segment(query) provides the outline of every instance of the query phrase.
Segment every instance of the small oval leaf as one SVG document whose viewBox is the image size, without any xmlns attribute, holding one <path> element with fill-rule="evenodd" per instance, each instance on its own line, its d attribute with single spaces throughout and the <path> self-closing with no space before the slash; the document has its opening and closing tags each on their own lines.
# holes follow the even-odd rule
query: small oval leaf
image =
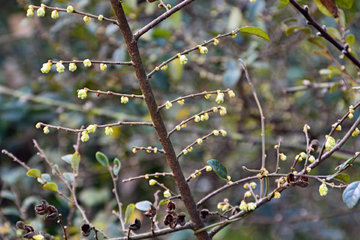
<svg viewBox="0 0 360 240">
<path fill-rule="evenodd" d="M 69 164 L 71 164 L 71 161 L 73 154 L 67 154 L 69 155 L 65 155 L 60 158 Z"/>
<path fill-rule="evenodd" d="M 212 159 L 207 162 L 212 168 L 215 173 L 220 177 L 224 179 L 227 179 L 227 170 L 223 164 L 218 161 L 214 159 Z"/>
<path fill-rule="evenodd" d="M 39 170 L 35 169 L 31 169 L 25 174 L 30 177 L 40 178 L 41 176 L 41 172 Z"/>
<path fill-rule="evenodd" d="M 261 29 L 256 27 L 253 27 L 248 26 L 241 28 L 237 31 L 244 33 L 249 33 L 247 34 L 255 35 L 259 37 L 263 38 L 268 41 L 270 41 L 270 39 L 267 33 Z"/>
<path fill-rule="evenodd" d="M 54 182 L 50 182 L 46 184 L 43 186 L 44 189 L 56 192 L 58 191 L 58 187 Z"/>
<path fill-rule="evenodd" d="M 39 183 L 44 184 L 51 181 L 51 178 L 49 174 L 41 174 L 41 178 L 37 178 L 37 179 Z M 46 181 L 43 181 L 44 180 Z"/>
<path fill-rule="evenodd" d="M 96 152 L 96 158 L 99 163 L 104 166 L 107 167 L 109 163 L 109 161 L 106 155 L 101 152 L 97 151 L 99 152 Z"/>
<path fill-rule="evenodd" d="M 125 217 L 124 221 L 126 224 L 133 213 L 135 208 L 135 205 L 132 203 L 128 205 L 125 212 Z"/>
<path fill-rule="evenodd" d="M 339 7 L 341 7 L 347 9 L 351 9 L 351 8 L 353 5 L 353 0 L 335 0 L 335 4 Z"/>
<path fill-rule="evenodd" d="M 350 178 L 351 177 L 347 174 L 344 174 L 342 173 L 338 175 L 334 177 L 334 178 L 344 182 L 347 183 L 349 182 Z"/>
<path fill-rule="evenodd" d="M 360 181 L 356 181 L 347 186 L 343 193 L 343 199 L 344 203 L 348 206 L 349 209 L 351 209 L 356 206 L 360 197 Z"/>
<path fill-rule="evenodd" d="M 81 159 L 81 154 L 80 156 L 79 152 L 75 152 L 72 156 L 71 161 L 71 167 L 76 171 L 74 172 L 78 173 L 79 164 Z"/>
<path fill-rule="evenodd" d="M 63 173 L 64 178 L 70 182 L 73 182 L 74 180 L 74 174 L 69 172 L 64 172 L 66 173 Z"/>
<path fill-rule="evenodd" d="M 158 205 L 159 206 L 165 205 L 170 201 L 168 199 L 164 199 L 160 201 Z"/>
<path fill-rule="evenodd" d="M 141 211 L 148 211 L 150 207 L 150 206 L 152 203 L 150 201 L 146 200 L 145 201 L 141 201 L 135 204 L 136 209 L 140 210 Z"/>
<path fill-rule="evenodd" d="M 117 177 L 121 167 L 121 163 L 119 159 L 117 158 L 114 159 L 113 174 Z"/>
</svg>

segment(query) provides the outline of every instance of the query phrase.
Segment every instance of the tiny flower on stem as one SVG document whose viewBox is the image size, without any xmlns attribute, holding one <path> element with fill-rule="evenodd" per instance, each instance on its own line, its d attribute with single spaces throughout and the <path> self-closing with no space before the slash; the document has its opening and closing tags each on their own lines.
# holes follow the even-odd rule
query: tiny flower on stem
<svg viewBox="0 0 360 240">
<path fill-rule="evenodd" d="M 251 182 L 250 185 L 252 189 L 255 189 L 257 185 L 255 182 Z"/>
<path fill-rule="evenodd" d="M 56 63 L 56 67 L 58 72 L 60 73 L 64 72 L 65 68 L 63 64 L 62 65 L 62 61 L 58 61 L 60 62 Z"/>
<path fill-rule="evenodd" d="M 245 191 L 244 198 L 246 198 L 251 197 L 251 193 L 252 192 L 248 191 L 246 193 Z"/>
<path fill-rule="evenodd" d="M 179 59 L 181 65 L 185 65 L 188 61 L 187 57 L 184 55 L 177 54 L 179 55 L 177 55 Z"/>
<path fill-rule="evenodd" d="M 45 15 L 45 8 L 44 7 L 40 7 L 37 11 L 37 16 L 40 17 L 44 17 Z"/>
<path fill-rule="evenodd" d="M 284 161 L 288 158 L 287 157 L 285 154 L 281 153 L 280 152 L 279 156 L 282 161 Z"/>
<path fill-rule="evenodd" d="M 97 127 L 97 126 L 95 123 L 94 125 L 90 125 L 86 128 L 88 131 L 88 133 L 94 133 L 96 131 Z"/>
<path fill-rule="evenodd" d="M 156 180 L 152 179 L 150 181 L 149 179 L 149 184 L 150 186 L 154 186 L 157 182 Z"/>
<path fill-rule="evenodd" d="M 107 136 L 111 136 L 113 133 L 113 129 L 111 127 L 107 126 L 106 128 L 105 126 L 105 133 Z"/>
<path fill-rule="evenodd" d="M 326 140 L 325 147 L 327 151 L 329 151 L 334 148 L 334 147 L 336 143 L 334 138 L 328 135 L 325 136 Z"/>
<path fill-rule="evenodd" d="M 184 106 L 184 101 L 186 100 L 182 99 L 180 100 L 179 100 L 176 102 L 182 106 L 183 104 Z"/>
<path fill-rule="evenodd" d="M 171 197 L 171 194 L 169 190 L 166 190 L 166 192 L 165 190 L 163 194 L 165 198 L 167 198 Z"/>
<path fill-rule="evenodd" d="M 46 134 L 50 133 L 49 132 L 49 128 L 50 127 L 46 126 L 43 128 L 43 132 Z"/>
<path fill-rule="evenodd" d="M 92 19 L 88 16 L 84 16 L 83 19 L 86 24 L 88 22 Z"/>
<path fill-rule="evenodd" d="M 217 130 L 213 130 L 213 132 L 214 136 L 218 136 L 219 135 L 219 131 Z"/>
<path fill-rule="evenodd" d="M 129 102 L 129 101 L 128 97 L 122 96 L 121 99 L 121 103 L 125 104 Z"/>
<path fill-rule="evenodd" d="M 223 138 L 224 137 L 228 134 L 227 133 L 226 131 L 221 129 L 221 130 L 218 131 L 222 134 Z"/>
<path fill-rule="evenodd" d="M 227 92 L 229 93 L 228 94 L 230 98 L 234 98 L 235 97 L 235 93 L 231 90 Z"/>
<path fill-rule="evenodd" d="M 204 54 L 208 53 L 208 49 L 204 46 L 199 45 L 198 47 L 201 54 Z"/>
<path fill-rule="evenodd" d="M 257 206 L 255 203 L 251 202 L 252 203 L 248 203 L 247 205 L 249 212 L 251 210 L 255 210 Z"/>
<path fill-rule="evenodd" d="M 84 66 L 86 67 L 90 67 L 92 64 L 90 60 L 89 59 L 85 59 L 83 62 Z"/>
<path fill-rule="evenodd" d="M 87 89 L 82 89 L 78 90 L 78 98 L 85 99 L 87 96 Z"/>
<path fill-rule="evenodd" d="M 51 18 L 56 19 L 59 17 L 59 14 L 57 10 L 53 10 L 51 14 Z"/>
<path fill-rule="evenodd" d="M 217 96 L 216 101 L 219 105 L 220 104 L 224 102 L 224 93 L 219 92 Z"/>
<path fill-rule="evenodd" d="M 201 119 L 197 114 L 194 119 L 195 122 L 199 122 Z"/>
<path fill-rule="evenodd" d="M 102 63 L 100 64 L 100 68 L 102 71 L 106 70 L 107 66 L 106 64 Z"/>
<path fill-rule="evenodd" d="M 212 111 L 215 113 L 218 112 L 218 108 L 216 107 L 212 107 Z"/>
<path fill-rule="evenodd" d="M 206 171 L 208 172 L 212 171 L 212 167 L 208 165 L 206 167 Z"/>
<path fill-rule="evenodd" d="M 41 127 L 41 123 L 37 123 L 36 126 L 37 130 L 38 129 Z"/>
<path fill-rule="evenodd" d="M 222 203 L 218 203 L 217 206 L 217 207 L 220 211 L 222 209 L 224 205 Z"/>
<path fill-rule="evenodd" d="M 349 119 L 352 119 L 353 118 L 353 114 L 351 112 L 348 116 Z"/>
<path fill-rule="evenodd" d="M 73 72 L 77 70 L 77 67 L 75 63 L 70 63 L 69 66 L 69 71 Z"/>
<path fill-rule="evenodd" d="M 88 131 L 84 131 L 82 132 L 81 141 L 84 142 L 85 142 L 89 140 L 89 138 Z"/>
<path fill-rule="evenodd" d="M 103 19 L 103 15 L 99 15 L 98 18 L 99 21 L 102 21 Z"/>
<path fill-rule="evenodd" d="M 72 13 L 74 10 L 74 8 L 70 5 L 69 5 L 66 10 L 67 10 L 68 13 Z"/>
<path fill-rule="evenodd" d="M 132 148 L 132 152 L 135 153 L 137 153 L 137 149 L 136 148 Z"/>
<path fill-rule="evenodd" d="M 214 39 L 214 45 L 218 45 L 219 44 L 219 40 L 218 39 Z"/>
<path fill-rule="evenodd" d="M 51 70 L 51 68 L 52 62 L 50 61 L 46 62 L 48 63 L 44 63 L 41 69 L 41 72 L 46 74 L 47 73 Z"/>
<path fill-rule="evenodd" d="M 325 196 L 327 194 L 328 190 L 328 189 L 325 183 L 322 183 L 319 188 L 319 192 L 321 196 Z"/>
<path fill-rule="evenodd" d="M 311 154 L 308 160 L 311 164 L 312 163 L 315 161 L 315 157 L 312 155 Z"/>
<path fill-rule="evenodd" d="M 360 130 L 357 128 L 352 132 L 352 136 L 355 137 L 359 135 L 360 134 Z"/>
<path fill-rule="evenodd" d="M 231 33 L 231 37 L 234 38 L 236 38 L 237 34 L 233 31 Z"/>
<path fill-rule="evenodd" d="M 197 142 L 200 146 L 203 142 L 203 141 L 200 137 L 198 140 L 197 138 Z"/>
<path fill-rule="evenodd" d="M 170 109 L 172 107 L 172 103 L 169 101 L 168 100 L 165 104 L 166 109 Z"/>
<path fill-rule="evenodd" d="M 281 196 L 281 194 L 277 191 L 274 192 L 274 197 L 275 199 L 279 199 Z"/>
<path fill-rule="evenodd" d="M 245 201 L 243 200 L 242 199 L 240 206 L 240 210 L 245 211 L 247 211 L 247 205 Z"/>
<path fill-rule="evenodd" d="M 223 116 L 227 114 L 227 111 L 225 107 L 220 107 L 220 115 Z"/>
<path fill-rule="evenodd" d="M 31 4 L 27 10 L 27 12 L 26 16 L 28 17 L 32 17 L 34 14 L 32 5 Z"/>
<path fill-rule="evenodd" d="M 161 67 L 161 70 L 167 70 L 168 66 L 166 63 L 165 65 Z"/>
</svg>

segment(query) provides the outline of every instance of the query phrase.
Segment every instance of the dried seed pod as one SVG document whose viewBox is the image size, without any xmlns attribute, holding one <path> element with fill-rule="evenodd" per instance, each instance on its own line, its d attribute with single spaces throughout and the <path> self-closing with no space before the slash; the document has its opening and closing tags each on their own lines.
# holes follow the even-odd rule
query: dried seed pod
<svg viewBox="0 0 360 240">
<path fill-rule="evenodd" d="M 155 216 L 157 212 L 157 211 L 156 207 L 152 204 L 150 204 L 150 207 L 148 211 L 144 213 L 145 216 L 150 218 Z"/>
<path fill-rule="evenodd" d="M 320 144 L 320 143 L 317 139 L 313 139 L 310 143 L 310 148 L 312 148 L 312 151 L 316 152 Z"/>
<path fill-rule="evenodd" d="M 232 215 L 234 215 L 240 212 L 241 211 L 239 207 L 240 206 L 237 206 L 233 208 L 232 211 Z"/>
<path fill-rule="evenodd" d="M 54 206 L 50 205 L 49 207 L 48 205 L 48 211 L 49 213 L 46 217 L 46 219 L 51 220 L 55 220 L 53 219 L 57 218 L 58 214 L 58 211 Z"/>
<path fill-rule="evenodd" d="M 209 213 L 210 213 L 208 209 L 202 209 L 200 212 L 200 219 L 204 222 L 206 222 L 208 219 Z"/>
<path fill-rule="evenodd" d="M 177 223 L 177 218 L 173 218 L 173 221 L 169 223 L 170 228 L 173 229 L 175 228 L 178 222 Z"/>
<path fill-rule="evenodd" d="M 88 237 L 90 235 L 91 229 L 92 229 L 90 225 L 86 223 L 82 224 L 80 228 L 81 228 L 82 235 L 85 237 Z"/>
<path fill-rule="evenodd" d="M 169 201 L 167 205 L 167 211 L 166 209 L 167 213 L 172 214 L 176 213 L 175 212 L 176 206 L 174 202 L 170 201 Z"/>
<path fill-rule="evenodd" d="M 24 229 L 27 233 L 34 232 L 34 228 L 30 225 L 25 225 Z"/>
<path fill-rule="evenodd" d="M 173 216 L 171 214 L 167 214 L 164 218 L 163 222 L 165 226 L 169 225 L 171 221 L 172 223 L 173 220 Z"/>
<path fill-rule="evenodd" d="M 43 204 L 37 205 L 35 207 L 35 212 L 40 215 L 45 215 L 48 211 L 49 204 L 48 203 L 46 200 L 42 199 L 41 202 Z"/>
<path fill-rule="evenodd" d="M 140 219 L 136 218 L 134 222 L 134 223 L 129 226 L 129 229 L 135 231 L 139 230 L 141 227 L 141 223 Z"/>
<path fill-rule="evenodd" d="M 26 234 L 22 236 L 23 238 L 32 239 L 35 234 L 35 232 L 30 232 L 26 233 Z"/>
<path fill-rule="evenodd" d="M 23 221 L 19 221 L 16 223 L 16 227 L 20 229 L 24 229 L 25 231 L 25 225 Z"/>
<path fill-rule="evenodd" d="M 186 223 L 186 218 L 185 220 L 186 214 L 183 212 L 182 212 L 178 214 L 177 218 L 177 222 L 178 222 L 180 226 L 184 226 Z"/>
</svg>

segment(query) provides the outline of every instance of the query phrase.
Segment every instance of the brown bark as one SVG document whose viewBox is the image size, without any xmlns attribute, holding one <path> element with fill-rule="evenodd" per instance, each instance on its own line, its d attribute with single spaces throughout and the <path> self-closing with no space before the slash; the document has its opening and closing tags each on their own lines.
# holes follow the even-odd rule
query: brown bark
<svg viewBox="0 0 360 240">
<path fill-rule="evenodd" d="M 204 227 L 204 224 L 201 220 L 194 200 L 189 187 L 185 179 L 171 142 L 167 135 L 167 131 L 158 108 L 151 86 L 148 80 L 146 72 L 142 62 L 138 47 L 127 21 L 120 1 L 116 0 L 110 0 L 116 16 L 120 29 L 125 40 L 130 57 L 134 65 L 133 66 L 141 89 L 143 94 L 156 131 L 161 144 L 166 153 L 165 155 L 168 164 L 171 170 L 174 175 L 174 179 L 186 208 L 190 216 L 190 218 L 193 224 L 193 231 Z M 211 239 L 205 230 L 197 234 L 198 239 Z"/>
</svg>

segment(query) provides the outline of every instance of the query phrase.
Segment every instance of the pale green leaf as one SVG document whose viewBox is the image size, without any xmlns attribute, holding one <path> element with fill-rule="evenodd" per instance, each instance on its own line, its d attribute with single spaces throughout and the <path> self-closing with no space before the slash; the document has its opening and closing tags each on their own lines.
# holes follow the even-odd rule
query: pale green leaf
<svg viewBox="0 0 360 240">
<path fill-rule="evenodd" d="M 141 201 L 135 204 L 136 209 L 140 210 L 141 211 L 148 211 L 150 207 L 150 206 L 152 203 L 150 201 L 146 200 L 145 201 Z"/>
<path fill-rule="evenodd" d="M 327 32 L 334 38 L 340 41 L 341 41 L 341 36 L 338 30 L 334 28 L 330 27 L 328 29 L 327 27 Z"/>
<path fill-rule="evenodd" d="M 103 166 L 107 167 L 109 165 L 109 161 L 107 157 L 104 153 L 98 151 L 97 153 L 96 151 L 96 155 L 95 155 L 98 162 Z"/>
<path fill-rule="evenodd" d="M 79 153 L 77 152 L 75 152 L 72 157 L 71 160 L 71 167 L 76 171 L 74 172 L 78 173 L 79 164 L 81 159 L 81 157 Z"/>
<path fill-rule="evenodd" d="M 135 207 L 136 206 L 132 203 L 128 205 L 125 212 L 125 217 L 124 222 L 127 223 L 134 211 Z"/>
<path fill-rule="evenodd" d="M 71 159 L 73 155 L 74 154 L 67 154 L 69 155 L 65 155 L 60 158 L 69 164 L 71 164 Z"/>
<path fill-rule="evenodd" d="M 58 187 L 54 182 L 50 182 L 44 185 L 43 186 L 44 189 L 56 192 L 58 191 Z"/>
<path fill-rule="evenodd" d="M 289 0 L 279 0 L 279 2 L 281 2 L 283 4 L 289 4 Z"/>
<path fill-rule="evenodd" d="M 41 172 L 39 170 L 35 169 L 31 169 L 25 174 L 30 177 L 40 178 L 41 176 Z"/>
<path fill-rule="evenodd" d="M 74 180 L 74 174 L 69 172 L 64 172 L 66 173 L 63 173 L 64 178 L 70 182 L 73 182 Z"/>
<path fill-rule="evenodd" d="M 267 33 L 261 29 L 256 27 L 255 27 L 245 26 L 247 27 L 240 28 L 239 31 L 240 32 L 249 34 L 257 36 L 263 38 L 268 41 L 270 41 L 270 39 Z"/>
<path fill-rule="evenodd" d="M 117 158 L 114 159 L 113 174 L 117 177 L 121 167 L 121 163 L 119 159 Z"/>
<path fill-rule="evenodd" d="M 329 10 L 322 2 L 321 0 L 314 0 L 315 3 L 320 11 L 321 12 L 325 15 L 328 16 L 333 17 L 333 15 Z"/>
<path fill-rule="evenodd" d="M 343 193 L 343 201 L 348 207 L 350 209 L 354 208 L 358 202 L 360 197 L 360 181 L 357 181 L 352 183 L 347 186 Z"/>
</svg>

